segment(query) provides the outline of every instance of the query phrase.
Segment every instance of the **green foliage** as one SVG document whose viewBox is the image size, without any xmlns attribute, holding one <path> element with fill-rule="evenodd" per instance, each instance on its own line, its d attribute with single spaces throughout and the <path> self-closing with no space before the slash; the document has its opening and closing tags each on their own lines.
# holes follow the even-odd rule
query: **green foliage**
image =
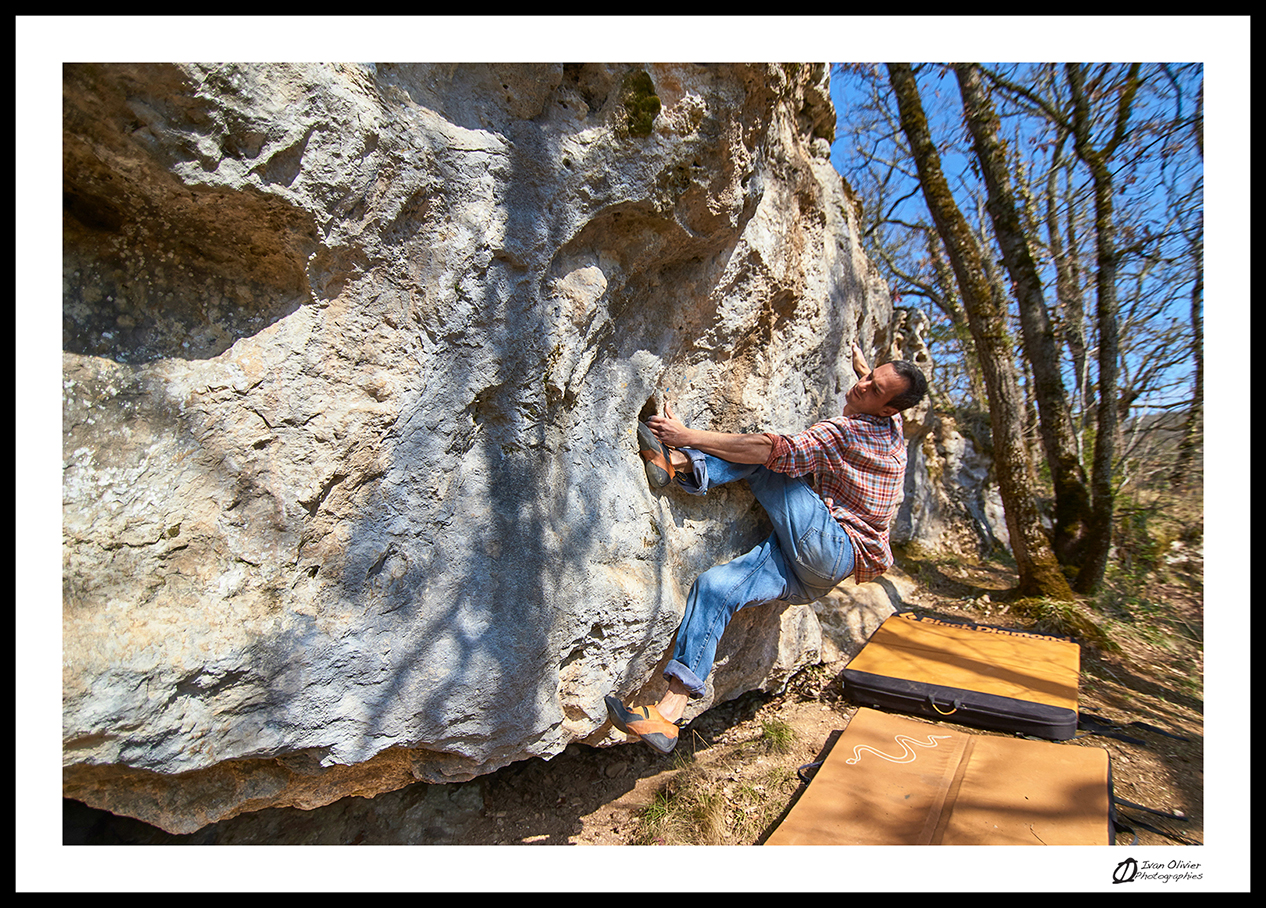
<svg viewBox="0 0 1266 908">
<path fill-rule="evenodd" d="M 637 70 L 626 75 L 621 85 L 621 98 L 626 116 L 626 126 L 630 135 L 642 137 L 649 136 L 652 130 L 654 120 L 661 109 L 661 102 L 657 95 L 651 77 L 643 70 Z"/>
</svg>

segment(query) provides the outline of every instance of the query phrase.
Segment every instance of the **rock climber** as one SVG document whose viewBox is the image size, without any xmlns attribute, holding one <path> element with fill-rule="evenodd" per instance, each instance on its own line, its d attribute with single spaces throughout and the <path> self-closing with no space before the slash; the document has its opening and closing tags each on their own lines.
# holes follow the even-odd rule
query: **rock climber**
<svg viewBox="0 0 1266 908">
<path fill-rule="evenodd" d="M 774 524 L 771 536 L 744 555 L 703 572 L 690 588 L 673 655 L 663 672 L 669 688 L 658 704 L 629 708 L 613 695 L 605 698 L 610 719 L 618 729 L 667 755 L 676 747 L 679 723 L 689 700 L 703 697 L 721 634 L 737 609 L 770 602 L 808 603 L 824 596 L 851 573 L 859 584 L 882 574 L 893 562 L 889 541 L 889 526 L 899 502 L 907 458 L 900 412 L 919 403 L 927 391 L 926 377 L 911 362 L 893 361 L 871 370 L 854 342 L 851 363 L 859 379 L 847 393 L 843 413 L 790 436 L 771 433 L 736 434 L 688 428 L 674 414 L 666 400 L 663 413 L 638 424 L 639 445 L 651 487 L 662 488 L 674 483 L 688 494 L 703 495 L 712 487 L 744 478 Z"/>
</svg>

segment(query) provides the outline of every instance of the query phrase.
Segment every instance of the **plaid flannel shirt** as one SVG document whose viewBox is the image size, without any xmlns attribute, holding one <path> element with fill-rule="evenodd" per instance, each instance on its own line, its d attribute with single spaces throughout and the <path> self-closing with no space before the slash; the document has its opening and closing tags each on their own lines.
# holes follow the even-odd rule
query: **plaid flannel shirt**
<svg viewBox="0 0 1266 908">
<path fill-rule="evenodd" d="M 803 432 L 790 435 L 765 434 L 773 441 L 773 451 L 764 466 L 777 472 L 803 477 L 820 497 L 833 499 L 833 515 L 853 541 L 856 555 L 854 577 L 859 585 L 881 575 L 893 562 L 888 531 L 901 499 L 907 456 L 901 416 L 885 417 L 861 415 L 834 418 L 815 424 Z"/>
</svg>

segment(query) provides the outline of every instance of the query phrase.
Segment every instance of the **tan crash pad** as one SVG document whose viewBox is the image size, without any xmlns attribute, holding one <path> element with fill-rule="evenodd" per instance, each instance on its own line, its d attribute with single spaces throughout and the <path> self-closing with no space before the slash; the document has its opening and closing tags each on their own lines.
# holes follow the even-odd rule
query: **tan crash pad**
<svg viewBox="0 0 1266 908">
<path fill-rule="evenodd" d="M 1009 737 L 970 734 L 923 721 L 861 708 L 850 722 L 804 792 L 765 844 L 772 845 L 974 845 L 1111 845 L 1109 763 L 1106 749 Z"/>
<path fill-rule="evenodd" d="M 1080 647 L 1074 641 L 976 625 L 969 626 L 897 615 L 885 620 L 847 669 L 939 686 L 980 692 L 1069 709 L 1077 710 L 1080 667 Z"/>
</svg>

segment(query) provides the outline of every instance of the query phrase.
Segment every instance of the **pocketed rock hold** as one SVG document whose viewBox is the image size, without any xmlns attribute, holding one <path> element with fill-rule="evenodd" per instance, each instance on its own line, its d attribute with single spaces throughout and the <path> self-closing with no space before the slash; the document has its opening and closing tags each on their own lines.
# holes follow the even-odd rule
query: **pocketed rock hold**
<svg viewBox="0 0 1266 908">
<path fill-rule="evenodd" d="M 745 488 L 696 499 L 648 489 L 632 426 L 669 388 L 678 414 L 717 429 L 791 431 L 838 412 L 853 381 L 847 352 L 853 339 L 870 349 L 891 315 L 888 291 L 860 252 L 852 205 L 830 163 L 822 124 L 832 122 L 825 65 L 545 65 L 76 64 L 64 67 L 63 440 L 64 795 L 180 833 L 265 806 L 311 807 L 424 782 L 464 781 L 521 759 L 558 755 L 570 743 L 615 744 L 602 696 L 655 697 L 688 589 L 696 574 L 761 539 L 764 520 Z M 812 608 L 752 610 L 724 641 L 705 707 L 753 688 L 778 685 L 822 647 Z"/>
</svg>

